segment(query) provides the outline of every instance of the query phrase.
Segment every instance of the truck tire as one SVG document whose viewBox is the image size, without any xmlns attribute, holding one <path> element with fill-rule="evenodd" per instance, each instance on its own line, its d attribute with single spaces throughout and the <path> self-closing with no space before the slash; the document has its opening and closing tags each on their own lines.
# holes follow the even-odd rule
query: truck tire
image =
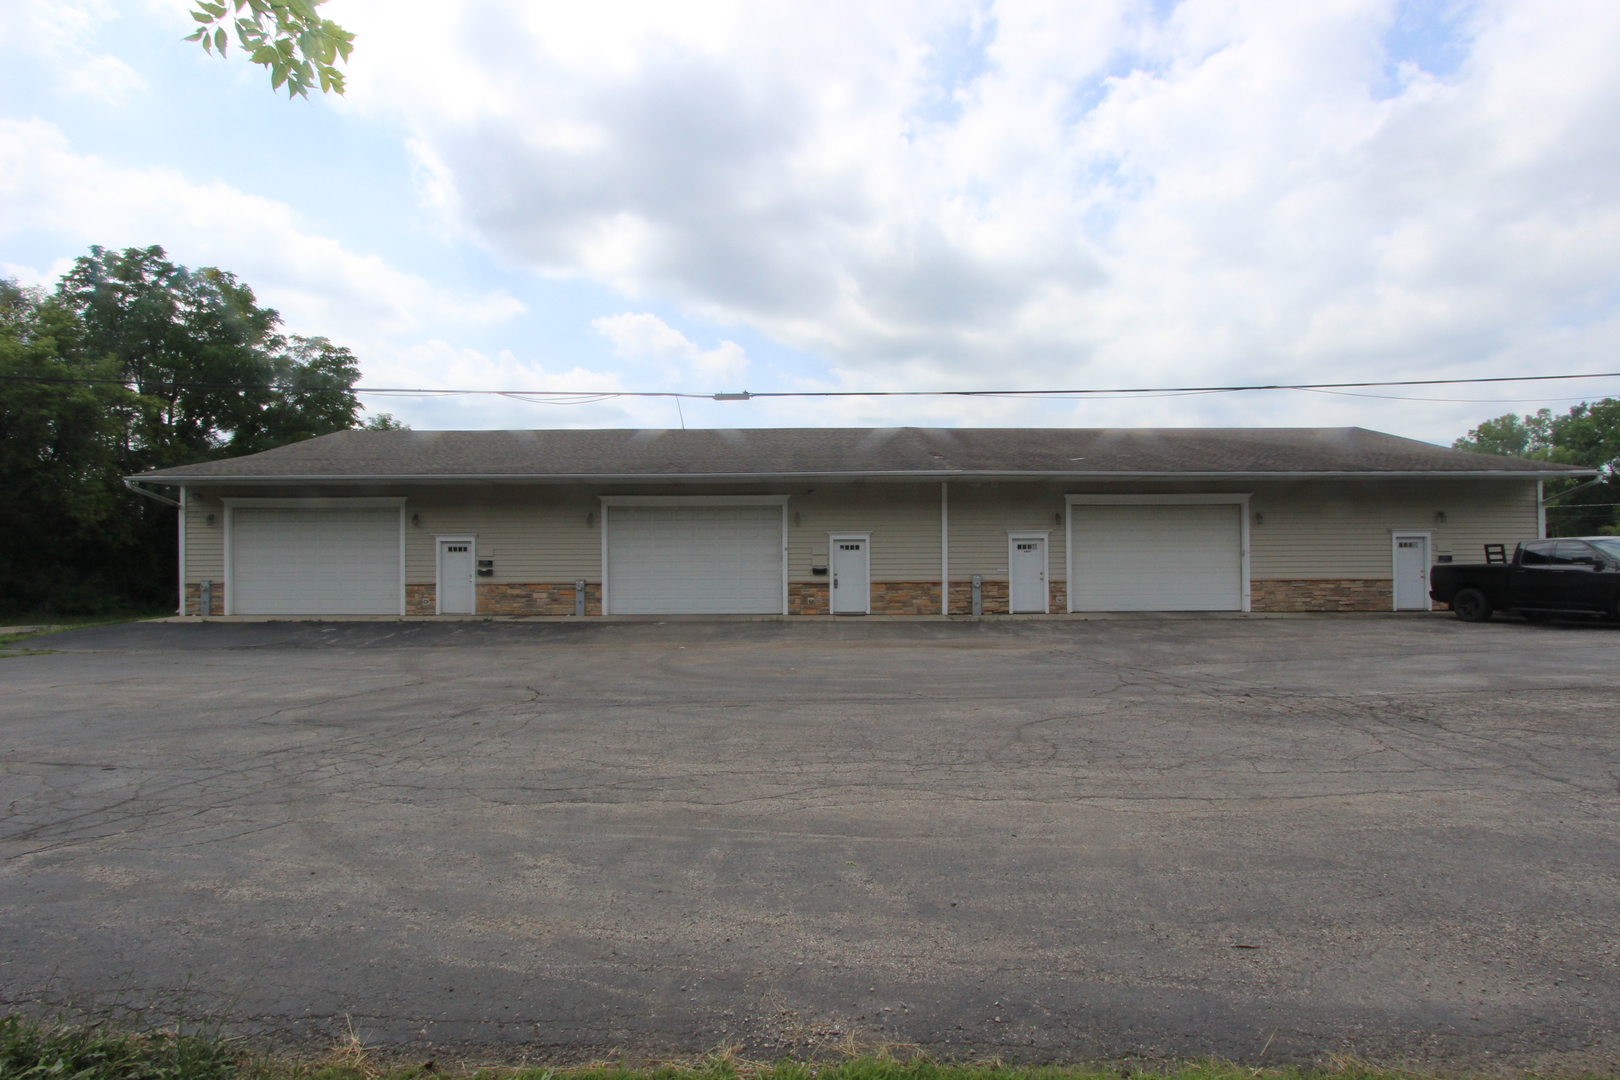
<svg viewBox="0 0 1620 1080">
<path fill-rule="evenodd" d="M 1476 623 L 1488 622 L 1493 614 L 1493 608 L 1489 600 L 1481 590 L 1473 588 L 1465 588 L 1457 593 L 1452 599 L 1450 605 L 1453 611 L 1461 621 Z"/>
</svg>

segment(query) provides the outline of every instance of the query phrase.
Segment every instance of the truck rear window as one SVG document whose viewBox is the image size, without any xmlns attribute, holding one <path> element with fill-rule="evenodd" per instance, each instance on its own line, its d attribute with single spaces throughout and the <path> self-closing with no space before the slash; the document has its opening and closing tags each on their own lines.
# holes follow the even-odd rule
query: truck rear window
<svg viewBox="0 0 1620 1080">
<path fill-rule="evenodd" d="M 1522 546 L 1520 558 L 1521 566 L 1547 566 L 1553 564 L 1553 543 L 1527 543 Z"/>
</svg>

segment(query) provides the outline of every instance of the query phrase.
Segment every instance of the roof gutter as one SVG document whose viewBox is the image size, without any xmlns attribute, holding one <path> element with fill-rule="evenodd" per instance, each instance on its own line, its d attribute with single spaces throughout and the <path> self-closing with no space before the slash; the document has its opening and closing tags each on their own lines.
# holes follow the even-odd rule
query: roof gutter
<svg viewBox="0 0 1620 1080">
<path fill-rule="evenodd" d="M 1048 480 L 1057 482 L 1142 481 L 1252 481 L 1306 479 L 1385 479 L 1408 478 L 1491 479 L 1567 479 L 1598 475 L 1597 469 L 1565 469 L 1561 470 L 1436 470 L 1233 472 L 1182 472 L 938 471 L 886 471 L 791 473 L 520 474 L 516 473 L 467 474 L 316 474 L 244 475 L 192 474 L 173 476 L 142 474 L 125 479 L 169 486 L 211 484 L 312 483 L 419 483 L 436 484 L 508 482 L 513 483 L 573 482 L 609 483 L 810 481 L 821 482 L 862 479 L 918 480 Z"/>
<path fill-rule="evenodd" d="M 180 501 L 143 489 L 136 484 L 133 478 L 125 477 L 123 481 L 125 487 L 131 491 L 150 499 L 172 507 L 178 508 L 182 505 Z M 147 482 L 159 483 L 165 486 L 180 486 L 166 481 L 153 480 Z"/>
</svg>

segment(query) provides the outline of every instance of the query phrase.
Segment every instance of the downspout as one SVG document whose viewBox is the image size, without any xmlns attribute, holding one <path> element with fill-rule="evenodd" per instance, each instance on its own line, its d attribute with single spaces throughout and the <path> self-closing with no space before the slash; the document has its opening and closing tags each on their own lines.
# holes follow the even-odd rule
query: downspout
<svg viewBox="0 0 1620 1080">
<path fill-rule="evenodd" d="M 948 519 L 948 482 L 942 481 L 940 509 L 941 513 L 941 614 L 947 617 L 950 613 L 949 598 L 949 542 Z"/>
<path fill-rule="evenodd" d="M 178 590 L 179 605 L 176 612 L 180 615 L 185 615 L 185 573 L 186 513 L 185 509 L 186 489 L 183 485 L 178 485 L 180 497 L 178 501 L 140 487 L 130 478 L 123 478 L 124 486 L 130 491 L 168 506 L 178 508 L 179 581 Z"/>
<path fill-rule="evenodd" d="M 182 485 L 179 490 L 178 537 L 178 588 L 179 600 L 178 615 L 186 616 L 186 574 L 187 542 L 187 489 Z"/>
<path fill-rule="evenodd" d="M 1612 478 L 1608 475 L 1600 475 L 1595 478 L 1547 498 L 1544 492 L 1545 480 L 1537 480 L 1538 539 L 1547 537 L 1546 520 L 1546 507 L 1551 504 L 1576 492 L 1607 482 Z"/>
</svg>

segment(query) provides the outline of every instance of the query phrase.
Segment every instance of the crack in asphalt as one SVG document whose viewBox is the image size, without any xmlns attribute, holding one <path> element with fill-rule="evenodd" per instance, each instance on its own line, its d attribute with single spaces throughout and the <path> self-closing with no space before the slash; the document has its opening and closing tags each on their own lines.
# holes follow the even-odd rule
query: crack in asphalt
<svg viewBox="0 0 1620 1080">
<path fill-rule="evenodd" d="M 154 1009 L 185 991 L 241 1028 L 315 1038 L 351 1013 L 389 1044 L 462 1043 L 580 1056 L 609 1042 L 684 1051 L 724 1034 L 749 1046 L 812 1047 L 822 1032 L 905 1039 L 946 1052 L 1256 1054 L 1253 1030 L 1282 1031 L 1272 1058 L 1334 1050 L 1609 1068 L 1620 1059 L 1619 733 L 1611 722 L 1620 635 L 1471 634 L 1446 621 L 1074 623 L 861 632 L 860 641 L 670 625 L 584 641 L 482 628 L 432 644 L 428 631 L 335 631 L 317 645 L 282 625 L 261 645 L 165 651 L 166 626 L 123 632 L 119 648 L 67 648 L 0 667 L 0 912 L 0 1000 L 45 1002 L 63 982 L 82 996 L 126 991 Z"/>
</svg>

